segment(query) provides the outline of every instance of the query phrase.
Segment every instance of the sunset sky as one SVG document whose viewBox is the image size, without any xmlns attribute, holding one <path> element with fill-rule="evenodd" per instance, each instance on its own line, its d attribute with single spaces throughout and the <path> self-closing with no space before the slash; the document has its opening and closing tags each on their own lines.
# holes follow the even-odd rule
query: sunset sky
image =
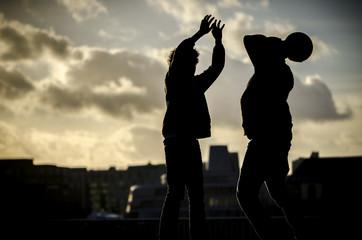
<svg viewBox="0 0 362 240">
<path fill-rule="evenodd" d="M 35 164 L 52 164 L 69 167 L 85 167 L 89 169 L 107 169 L 111 166 L 121 169 L 131 165 L 164 163 L 164 157 L 161 130 L 165 106 L 163 85 L 167 67 L 167 57 L 170 50 L 198 30 L 202 18 L 208 13 L 225 23 L 223 41 L 226 51 L 226 65 L 219 78 L 206 94 L 212 121 L 212 138 L 200 140 L 204 161 L 208 159 L 209 144 L 228 145 L 229 151 L 238 152 L 241 162 L 248 142 L 241 128 L 241 114 L 239 101 L 253 70 L 242 42 L 243 35 L 260 33 L 269 36 L 285 37 L 295 31 L 302 31 L 310 35 L 314 43 L 314 52 L 310 59 L 302 63 L 287 62 L 295 75 L 295 85 L 289 97 L 294 126 L 294 139 L 289 158 L 291 162 L 300 157 L 309 157 L 312 151 L 319 151 L 320 156 L 341 156 L 362 155 L 362 30 L 362 1 L 292 0 L 211 0 L 86 0 L 0 0 L 0 158 L 33 158 Z M 195 44 L 200 53 L 200 61 L 196 73 L 200 73 L 210 65 L 212 48 L 215 41 L 210 33 Z"/>
</svg>

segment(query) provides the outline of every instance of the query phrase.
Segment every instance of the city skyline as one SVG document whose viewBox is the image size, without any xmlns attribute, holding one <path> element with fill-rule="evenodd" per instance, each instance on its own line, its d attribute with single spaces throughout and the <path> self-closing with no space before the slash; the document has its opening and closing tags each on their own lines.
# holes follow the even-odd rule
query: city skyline
<svg viewBox="0 0 362 240">
<path fill-rule="evenodd" d="M 198 29 L 201 19 L 208 13 L 225 23 L 223 41 L 226 51 L 226 62 L 225 69 L 207 95 L 212 121 L 212 137 L 200 141 L 204 160 L 208 159 L 208 146 L 218 144 L 227 145 L 230 151 L 239 153 L 241 162 L 248 142 L 241 129 L 240 98 L 253 71 L 242 42 L 243 35 L 259 33 L 284 38 L 291 32 L 302 31 L 310 35 L 314 43 L 314 51 L 310 60 L 300 64 L 288 62 L 295 76 L 295 85 L 288 100 L 293 116 L 293 145 L 289 156 L 290 161 L 309 156 L 312 151 L 319 151 L 321 156 L 341 156 L 362 155 L 362 78 L 361 29 L 361 2 L 350 0 L 341 2 L 317 1 L 283 1 L 279 0 L 241 1 L 233 0 L 211 1 L 179 1 L 153 0 L 133 1 L 93 0 L 89 1 L 45 0 L 9 1 L 0 1 L 0 158 L 33 158 L 36 164 L 51 164 L 68 167 L 85 167 L 89 169 L 107 169 L 111 166 L 124 169 L 133 165 L 164 163 L 161 129 L 165 105 L 163 87 L 164 76 L 167 71 L 167 54 L 183 39 L 190 36 Z M 210 34 L 196 44 L 201 53 L 197 72 L 201 72 L 210 64 L 213 39 Z"/>
</svg>

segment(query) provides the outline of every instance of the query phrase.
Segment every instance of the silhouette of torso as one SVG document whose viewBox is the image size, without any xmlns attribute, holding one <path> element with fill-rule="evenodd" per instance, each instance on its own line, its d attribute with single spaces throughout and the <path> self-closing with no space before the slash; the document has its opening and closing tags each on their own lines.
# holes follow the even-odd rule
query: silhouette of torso
<svg viewBox="0 0 362 240">
<path fill-rule="evenodd" d="M 195 63 L 190 61 L 188 54 L 194 45 L 189 39 L 185 39 L 176 49 L 174 58 L 166 75 L 165 82 L 166 100 L 167 108 L 163 123 L 163 128 L 162 132 L 165 137 L 170 136 L 177 136 L 197 138 L 205 138 L 211 136 L 211 121 L 205 96 L 206 90 L 210 87 L 220 74 L 223 68 L 225 60 L 225 51 L 223 45 L 215 45 L 213 50 L 212 63 L 209 68 L 199 75 L 195 75 Z"/>
<path fill-rule="evenodd" d="M 294 83 L 293 75 L 289 67 L 285 62 L 285 58 L 283 55 L 282 41 L 278 38 L 270 37 L 268 38 L 262 35 L 254 35 L 244 37 L 244 43 L 255 69 L 254 75 L 250 79 L 246 89 L 241 98 L 241 104 L 244 130 L 249 139 L 258 138 L 263 138 L 273 136 L 277 136 L 281 138 L 291 138 L 292 119 L 287 101 L 288 96 L 293 87 Z"/>
</svg>

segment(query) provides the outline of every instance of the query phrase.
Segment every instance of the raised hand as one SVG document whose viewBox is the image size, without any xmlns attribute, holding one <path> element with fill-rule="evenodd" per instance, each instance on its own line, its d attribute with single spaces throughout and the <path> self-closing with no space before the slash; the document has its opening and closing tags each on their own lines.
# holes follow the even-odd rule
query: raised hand
<svg viewBox="0 0 362 240">
<path fill-rule="evenodd" d="M 214 19 L 215 18 L 210 16 L 212 15 L 206 15 L 202 21 L 201 22 L 199 32 L 205 35 L 206 34 L 210 32 L 212 28 L 212 23 Z"/>
<path fill-rule="evenodd" d="M 215 20 L 215 21 L 211 27 L 212 27 L 212 34 L 216 41 L 218 41 L 222 39 L 222 31 L 225 26 L 225 24 L 223 24 L 220 28 L 221 21 L 220 19 L 217 23 L 217 20 Z"/>
</svg>

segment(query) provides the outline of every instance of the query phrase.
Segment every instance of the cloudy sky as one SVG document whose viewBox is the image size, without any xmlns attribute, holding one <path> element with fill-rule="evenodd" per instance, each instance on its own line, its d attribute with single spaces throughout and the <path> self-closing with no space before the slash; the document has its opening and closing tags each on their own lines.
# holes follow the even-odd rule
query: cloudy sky
<svg viewBox="0 0 362 240">
<path fill-rule="evenodd" d="M 207 93 L 212 122 L 212 138 L 201 140 L 203 156 L 207 161 L 209 144 L 228 145 L 230 151 L 237 151 L 242 161 L 248 142 L 241 129 L 241 122 L 239 100 L 253 71 L 242 42 L 243 35 L 257 33 L 284 38 L 293 31 L 301 31 L 310 35 L 314 43 L 314 51 L 311 58 L 303 63 L 288 62 L 295 76 L 295 86 L 289 98 L 294 124 L 293 146 L 290 153 L 290 161 L 303 157 L 308 157 L 312 151 L 319 151 L 321 156 L 339 156 L 362 155 L 362 59 L 361 48 L 362 36 L 361 1 L 293 0 L 221 0 L 138 0 L 1 0 L 0 5 L 0 158 L 30 157 L 37 164 L 55 164 L 59 166 L 84 167 L 91 169 L 106 169 L 113 165 L 119 168 L 151 162 L 155 164 L 164 162 L 161 128 L 165 105 L 163 87 L 164 76 L 167 71 L 167 53 L 184 39 L 197 31 L 201 19 L 207 14 L 211 14 L 225 23 L 223 40 L 227 53 L 226 65 L 220 77 Z M 197 73 L 201 72 L 209 66 L 211 53 L 214 42 L 210 33 L 195 44 L 201 53 Z"/>
</svg>

